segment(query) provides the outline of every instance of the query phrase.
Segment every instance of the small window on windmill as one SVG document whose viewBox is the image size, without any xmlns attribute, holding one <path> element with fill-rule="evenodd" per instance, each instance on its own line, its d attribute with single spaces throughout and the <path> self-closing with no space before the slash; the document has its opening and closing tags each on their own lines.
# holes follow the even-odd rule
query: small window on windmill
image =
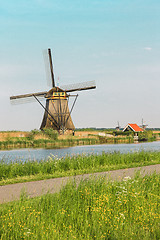
<svg viewBox="0 0 160 240">
<path fill-rule="evenodd" d="M 57 96 L 57 93 L 55 91 L 53 94 L 53 97 Z"/>
</svg>

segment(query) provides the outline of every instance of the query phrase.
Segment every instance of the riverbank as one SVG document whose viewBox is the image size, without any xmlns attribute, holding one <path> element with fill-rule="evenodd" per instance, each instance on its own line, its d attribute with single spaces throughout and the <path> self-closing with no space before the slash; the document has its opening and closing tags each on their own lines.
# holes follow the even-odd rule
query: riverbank
<svg viewBox="0 0 160 240">
<path fill-rule="evenodd" d="M 0 132 L 0 150 L 6 150 L 22 148 L 59 148 L 75 146 L 84 145 L 104 144 L 107 143 L 133 143 L 134 141 L 133 136 L 114 136 L 110 134 L 105 134 L 105 135 L 99 132 L 91 131 L 92 132 L 86 131 L 77 131 L 74 136 L 70 133 L 66 135 L 59 135 L 53 131 L 47 132 L 47 133 L 43 131 L 34 130 L 30 132 Z"/>
<path fill-rule="evenodd" d="M 147 152 L 139 151 L 141 152 L 128 153 L 124 154 L 117 152 L 111 153 L 107 153 L 103 152 L 99 155 L 95 154 L 85 155 L 86 154 L 71 156 L 73 157 L 67 156 L 61 159 L 57 158 L 57 159 L 51 156 L 47 159 L 39 161 L 34 160 L 18 161 L 15 160 L 11 162 L 3 161 L 3 159 L 0 163 L 0 185 L 3 185 L 23 182 L 36 181 L 44 179 L 55 178 L 69 176 L 73 176 L 81 174 L 100 172 L 108 171 L 112 170 L 128 168 L 145 166 L 150 165 L 160 164 L 160 152 Z"/>
<path fill-rule="evenodd" d="M 124 133 L 121 131 L 115 131 L 111 130 L 105 131 L 74 131 L 74 137 L 72 132 L 67 132 L 67 134 L 62 135 L 58 135 L 58 133 L 51 129 L 46 129 L 42 131 L 38 130 L 33 130 L 30 132 L 10 131 L 12 132 L 0 132 L 0 150 L 5 150 L 23 148 L 59 148 L 75 146 L 84 145 L 102 144 L 125 143 L 134 143 L 134 137 L 133 133 Z M 159 140 L 159 132 L 147 131 L 139 136 L 139 141 L 154 141 Z"/>
<path fill-rule="evenodd" d="M 132 138 L 122 138 L 118 137 L 120 138 L 102 138 L 84 138 L 74 139 L 70 139 L 52 140 L 43 139 L 33 140 L 27 140 L 23 139 L 13 140 L 1 141 L 0 144 L 0 150 L 8 150 L 24 148 L 49 148 L 60 148 L 76 146 L 87 145 L 106 144 L 128 143 L 132 143 L 134 142 Z"/>
</svg>

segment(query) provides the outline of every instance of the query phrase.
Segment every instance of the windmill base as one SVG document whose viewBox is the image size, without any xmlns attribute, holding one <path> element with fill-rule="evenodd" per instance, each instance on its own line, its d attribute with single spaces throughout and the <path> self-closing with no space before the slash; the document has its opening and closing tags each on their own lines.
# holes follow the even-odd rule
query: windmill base
<svg viewBox="0 0 160 240">
<path fill-rule="evenodd" d="M 70 114 L 68 106 L 68 102 L 67 99 L 62 99 L 64 100 L 59 99 L 55 101 L 47 99 L 46 101 L 46 105 L 44 115 L 40 129 L 47 128 L 51 128 L 58 131 L 60 134 L 64 134 L 65 132 L 69 130 L 74 131 L 75 128 L 71 117 Z"/>
</svg>

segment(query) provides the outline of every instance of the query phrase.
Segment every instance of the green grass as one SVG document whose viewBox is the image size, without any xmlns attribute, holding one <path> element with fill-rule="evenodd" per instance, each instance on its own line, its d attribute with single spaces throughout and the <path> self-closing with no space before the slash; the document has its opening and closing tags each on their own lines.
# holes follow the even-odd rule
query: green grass
<svg viewBox="0 0 160 240">
<path fill-rule="evenodd" d="M 0 239 L 6 240 L 33 239 L 43 240 L 47 239 L 58 240 L 71 239 L 86 240 L 103 239 L 116 240 L 121 239 L 126 240 L 130 239 L 141 240 L 156 240 L 160 239 L 160 175 L 154 174 L 150 176 L 146 176 L 142 178 L 137 174 L 133 180 L 127 177 L 121 182 L 114 182 L 108 181 L 107 184 L 105 179 L 91 179 L 87 181 L 81 181 L 77 187 L 75 183 L 68 183 L 58 194 L 49 194 L 33 199 L 28 199 L 23 193 L 20 201 L 11 202 L 0 206 Z"/>
<path fill-rule="evenodd" d="M 31 161 L 29 160 L 24 162 L 20 161 L 15 161 L 6 163 L 4 159 L 0 163 L 0 185 L 2 185 L 19 182 L 23 182 L 44 179 L 58 177 L 75 175 L 87 173 L 90 173 L 106 171 L 120 169 L 134 167 L 149 165 L 158 164 L 160 163 L 160 152 L 142 152 L 122 154 L 118 153 L 104 153 L 104 152 L 100 155 L 79 155 L 71 157 L 67 156 L 61 159 L 53 159 L 53 157 L 49 157 L 47 160 L 35 161 Z"/>
</svg>

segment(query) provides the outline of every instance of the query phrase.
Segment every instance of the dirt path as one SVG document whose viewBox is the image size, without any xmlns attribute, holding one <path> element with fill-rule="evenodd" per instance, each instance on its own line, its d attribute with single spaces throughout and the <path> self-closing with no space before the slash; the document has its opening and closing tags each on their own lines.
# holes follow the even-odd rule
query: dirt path
<svg viewBox="0 0 160 240">
<path fill-rule="evenodd" d="M 115 180 L 122 180 L 124 177 L 128 176 L 133 177 L 136 171 L 140 171 L 141 175 L 143 176 L 147 174 L 151 174 L 154 172 L 160 173 L 160 164 L 156 164 L 158 165 L 154 165 L 142 167 L 132 168 L 126 169 L 116 170 L 105 172 L 90 174 L 79 175 L 71 177 L 66 177 L 50 179 L 38 181 L 22 183 L 13 184 L 4 186 L 0 186 L 0 203 L 2 203 L 12 201 L 20 198 L 21 193 L 24 192 L 31 198 L 45 194 L 48 192 L 53 193 L 60 191 L 60 190 L 69 180 L 73 181 L 74 179 L 77 183 L 81 180 L 88 179 L 93 176 L 94 177 L 100 177 L 104 176 L 108 179 Z"/>
</svg>

